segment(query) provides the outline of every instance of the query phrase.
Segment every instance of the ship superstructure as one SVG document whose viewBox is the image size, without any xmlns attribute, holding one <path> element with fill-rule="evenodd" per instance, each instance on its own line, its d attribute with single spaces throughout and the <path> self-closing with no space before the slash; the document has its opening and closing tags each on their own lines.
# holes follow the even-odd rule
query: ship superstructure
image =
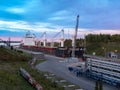
<svg viewBox="0 0 120 90">
<path fill-rule="evenodd" d="M 23 46 L 35 46 L 35 35 L 30 33 L 31 32 L 27 32 L 25 37 L 24 37 L 22 42 Z"/>
</svg>

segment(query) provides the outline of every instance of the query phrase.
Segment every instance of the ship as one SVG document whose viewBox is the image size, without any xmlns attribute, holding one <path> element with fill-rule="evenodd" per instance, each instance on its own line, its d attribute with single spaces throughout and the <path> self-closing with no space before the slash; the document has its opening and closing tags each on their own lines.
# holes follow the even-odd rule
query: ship
<svg viewBox="0 0 120 90">
<path fill-rule="evenodd" d="M 36 41 L 35 36 L 36 35 L 32 34 L 28 31 L 22 41 L 22 46 L 35 46 L 36 45 Z"/>
</svg>

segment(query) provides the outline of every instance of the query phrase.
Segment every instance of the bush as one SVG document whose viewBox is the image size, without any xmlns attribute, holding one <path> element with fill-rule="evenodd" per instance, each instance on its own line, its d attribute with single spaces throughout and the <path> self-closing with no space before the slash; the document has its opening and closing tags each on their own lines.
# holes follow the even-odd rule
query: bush
<svg viewBox="0 0 120 90">
<path fill-rule="evenodd" d="M 13 46 L 11 46 L 10 49 L 13 50 Z"/>
<path fill-rule="evenodd" d="M 19 50 L 16 51 L 19 53 L 23 53 L 23 51 Z"/>
</svg>

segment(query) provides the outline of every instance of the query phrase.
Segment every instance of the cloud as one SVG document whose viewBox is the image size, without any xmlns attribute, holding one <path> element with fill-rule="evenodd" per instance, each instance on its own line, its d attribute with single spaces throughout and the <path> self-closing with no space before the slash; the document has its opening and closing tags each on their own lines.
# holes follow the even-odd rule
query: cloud
<svg viewBox="0 0 120 90">
<path fill-rule="evenodd" d="M 70 12 L 66 10 L 61 10 L 56 12 L 52 15 L 57 16 L 62 16 L 70 14 Z"/>
<path fill-rule="evenodd" d="M 0 20 L 0 28 L 1 30 L 5 30 L 18 33 L 21 32 L 25 32 L 29 31 L 37 33 L 42 33 L 46 31 L 46 32 L 52 36 L 52 34 L 54 34 L 58 32 L 62 29 L 64 28 L 64 32 L 67 38 L 68 33 L 69 34 L 71 38 L 72 34 L 73 36 L 75 32 L 75 28 L 61 26 L 57 26 L 53 24 L 49 23 L 41 22 L 39 22 L 32 24 L 29 23 L 24 21 L 4 21 Z M 89 33 L 94 34 L 101 34 L 99 33 L 104 34 L 120 34 L 120 30 L 116 30 L 112 29 L 114 30 L 106 29 L 91 29 L 83 28 L 79 28 L 78 31 L 78 37 L 80 37 L 86 34 L 91 34 Z"/>
<path fill-rule="evenodd" d="M 69 17 L 62 17 L 58 16 L 56 17 L 52 17 L 47 20 L 56 20 L 54 21 L 59 20 L 64 20 L 68 18 Z"/>
<path fill-rule="evenodd" d="M 33 23 L 31 24 L 25 21 L 6 21 L 0 20 L 0 29 L 2 30 L 6 30 L 16 32 L 32 31 L 35 32 L 46 32 L 44 31 L 52 32 L 56 32 L 58 28 L 60 28 L 60 26 L 58 27 L 51 24 L 52 23 L 47 23 L 41 22 Z"/>
<path fill-rule="evenodd" d="M 16 7 L 12 8 L 8 8 L 5 10 L 11 13 L 13 13 L 20 14 L 25 12 L 25 9 L 23 8 L 19 8 Z"/>
<path fill-rule="evenodd" d="M 60 20 L 64 20 L 62 21 L 67 20 L 72 20 L 70 16 L 58 16 L 54 17 L 48 18 L 48 20 L 54 20 L 52 21 Z"/>
<path fill-rule="evenodd" d="M 79 28 L 77 34 L 77 38 L 84 38 L 85 35 L 92 34 L 112 34 L 110 35 L 116 34 L 120 34 L 120 30 L 116 30 L 112 29 L 114 30 L 110 29 L 112 30 L 108 29 L 99 29 L 101 30 L 97 29 L 89 29 L 85 28 L 87 29 L 83 28 Z M 75 33 L 75 28 L 65 28 L 65 30 L 64 31 L 66 36 L 64 37 L 69 38 L 67 37 L 72 38 Z"/>
</svg>

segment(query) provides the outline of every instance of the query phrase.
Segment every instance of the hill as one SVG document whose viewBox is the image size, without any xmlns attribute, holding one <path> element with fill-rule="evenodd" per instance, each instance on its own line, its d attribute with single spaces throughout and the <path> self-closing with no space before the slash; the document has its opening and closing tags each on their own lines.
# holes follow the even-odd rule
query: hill
<svg viewBox="0 0 120 90">
<path fill-rule="evenodd" d="M 21 67 L 25 68 L 26 71 L 30 73 L 33 78 L 39 82 L 37 83 L 39 83 L 43 86 L 44 90 L 65 90 L 61 87 L 53 85 L 54 84 L 53 82 L 49 80 L 44 77 L 44 73 L 43 72 L 39 72 L 35 69 L 32 69 L 28 63 L 28 62 L 31 58 L 31 55 L 18 50 L 14 50 L 13 48 L 8 48 L 0 47 L 0 90 L 35 90 L 35 88 L 34 88 L 21 76 L 19 72 L 19 68 Z"/>
</svg>

